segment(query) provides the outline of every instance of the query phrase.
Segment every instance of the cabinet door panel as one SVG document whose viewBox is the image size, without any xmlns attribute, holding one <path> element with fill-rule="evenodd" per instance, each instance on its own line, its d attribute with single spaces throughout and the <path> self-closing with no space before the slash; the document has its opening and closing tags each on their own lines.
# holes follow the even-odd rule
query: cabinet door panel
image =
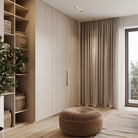
<svg viewBox="0 0 138 138">
<path fill-rule="evenodd" d="M 67 62 L 68 76 L 68 80 L 67 97 L 67 107 L 77 106 L 79 103 L 79 45 L 78 41 L 79 43 L 78 36 L 78 22 L 72 19 L 67 17 L 67 30 L 68 28 L 67 33 Z"/>
<path fill-rule="evenodd" d="M 35 87 L 36 94 L 35 95 L 35 120 L 38 121 L 58 113 L 71 106 L 76 106 L 78 103 L 78 84 L 79 80 L 78 75 L 79 74 L 78 69 L 78 42 L 78 22 L 72 19 L 66 15 L 48 5 L 41 1 L 36 1 L 36 33 L 35 40 L 36 38 L 35 58 L 36 56 L 35 63 L 36 63 L 35 68 L 36 75 L 35 82 L 36 86 Z M 68 71 L 68 86 L 65 86 L 65 71 Z"/>
<path fill-rule="evenodd" d="M 52 67 L 51 69 L 52 60 L 51 56 L 52 50 L 51 44 L 52 32 L 52 28 L 51 24 L 52 18 L 52 7 L 51 7 L 43 2 L 36 1 L 36 43 L 36 49 L 35 47 L 36 55 L 36 66 L 35 64 L 36 70 L 36 82 L 35 80 L 36 87 L 35 85 L 36 93 L 35 98 L 36 104 L 35 102 L 36 107 L 35 114 L 36 121 L 38 121 L 48 117 L 52 115 L 52 101 L 51 82 L 52 78 L 51 75 L 52 71 L 51 73 Z"/>
<path fill-rule="evenodd" d="M 66 15 L 54 9 L 53 10 L 53 114 L 55 114 L 60 112 L 66 108 L 65 102 L 66 100 L 66 98 L 65 93 L 66 95 L 65 86 L 65 73 L 66 49 Z"/>
</svg>

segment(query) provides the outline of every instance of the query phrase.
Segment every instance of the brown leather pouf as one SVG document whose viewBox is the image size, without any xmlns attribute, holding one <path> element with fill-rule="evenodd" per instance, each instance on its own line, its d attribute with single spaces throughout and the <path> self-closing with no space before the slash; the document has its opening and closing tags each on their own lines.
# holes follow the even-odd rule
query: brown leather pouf
<svg viewBox="0 0 138 138">
<path fill-rule="evenodd" d="M 91 107 L 71 107 L 73 108 L 69 108 L 61 112 L 60 116 L 59 117 L 59 124 L 62 131 L 67 134 L 73 136 L 89 136 L 93 135 L 97 133 L 102 129 L 103 123 L 102 114 L 97 110 Z"/>
</svg>

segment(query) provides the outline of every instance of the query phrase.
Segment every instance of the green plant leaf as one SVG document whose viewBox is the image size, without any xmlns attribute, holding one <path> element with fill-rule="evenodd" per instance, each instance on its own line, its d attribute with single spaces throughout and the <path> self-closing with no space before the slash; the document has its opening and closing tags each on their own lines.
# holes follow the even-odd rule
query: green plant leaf
<svg viewBox="0 0 138 138">
<path fill-rule="evenodd" d="M 17 82 L 18 84 L 18 80 L 15 84 L 12 80 L 13 79 L 7 79 L 8 76 L 15 75 L 19 72 L 25 72 L 25 64 L 28 63 L 29 60 L 27 56 L 25 55 L 24 54 L 25 47 L 22 43 L 21 46 L 23 46 L 19 49 L 18 50 L 13 47 L 11 48 L 12 47 L 5 48 L 4 45 L 6 43 L 2 42 L 2 36 L 0 36 L 0 95 L 5 92 L 6 88 L 10 88 L 9 89 L 12 87 L 18 87 Z M 15 59 L 15 63 L 14 61 Z"/>
<path fill-rule="evenodd" d="M 0 76 L 0 82 L 2 80 L 3 76 Z"/>
</svg>

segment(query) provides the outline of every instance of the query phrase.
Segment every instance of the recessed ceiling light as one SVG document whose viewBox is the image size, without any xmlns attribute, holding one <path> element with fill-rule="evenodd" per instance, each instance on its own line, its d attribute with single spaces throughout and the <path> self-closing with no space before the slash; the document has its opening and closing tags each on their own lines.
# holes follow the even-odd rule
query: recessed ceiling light
<svg viewBox="0 0 138 138">
<path fill-rule="evenodd" d="M 73 7 L 76 9 L 81 12 L 83 11 L 79 8 L 77 7 Z"/>
</svg>

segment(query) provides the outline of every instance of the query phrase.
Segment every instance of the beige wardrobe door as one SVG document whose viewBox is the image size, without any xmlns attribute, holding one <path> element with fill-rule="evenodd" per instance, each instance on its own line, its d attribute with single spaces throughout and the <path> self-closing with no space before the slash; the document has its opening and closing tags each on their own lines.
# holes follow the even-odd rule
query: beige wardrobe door
<svg viewBox="0 0 138 138">
<path fill-rule="evenodd" d="M 78 40 L 79 32 L 79 23 L 76 21 L 68 17 L 66 18 L 67 22 L 67 40 L 67 62 L 66 66 L 68 73 L 68 80 L 67 93 L 66 97 L 67 97 L 66 105 L 67 109 L 69 107 L 77 106 L 79 103 L 79 72 L 79 54 L 79 38 Z"/>
<path fill-rule="evenodd" d="M 65 81 L 65 76 L 66 58 L 66 15 L 53 8 L 53 38 L 52 36 L 53 42 L 53 76 L 53 114 L 56 114 L 62 111 L 66 108 L 66 98 Z"/>
<path fill-rule="evenodd" d="M 43 2 L 38 0 L 39 1 L 36 0 L 36 25 L 35 48 L 35 77 L 36 75 L 35 82 L 35 121 L 39 121 L 46 118 L 50 116 L 52 116 L 52 93 L 51 89 L 52 85 L 52 75 L 51 77 L 52 71 L 52 48 L 51 44 L 52 40 L 52 28 L 51 24 L 52 18 L 52 7 L 51 7 Z"/>
</svg>

